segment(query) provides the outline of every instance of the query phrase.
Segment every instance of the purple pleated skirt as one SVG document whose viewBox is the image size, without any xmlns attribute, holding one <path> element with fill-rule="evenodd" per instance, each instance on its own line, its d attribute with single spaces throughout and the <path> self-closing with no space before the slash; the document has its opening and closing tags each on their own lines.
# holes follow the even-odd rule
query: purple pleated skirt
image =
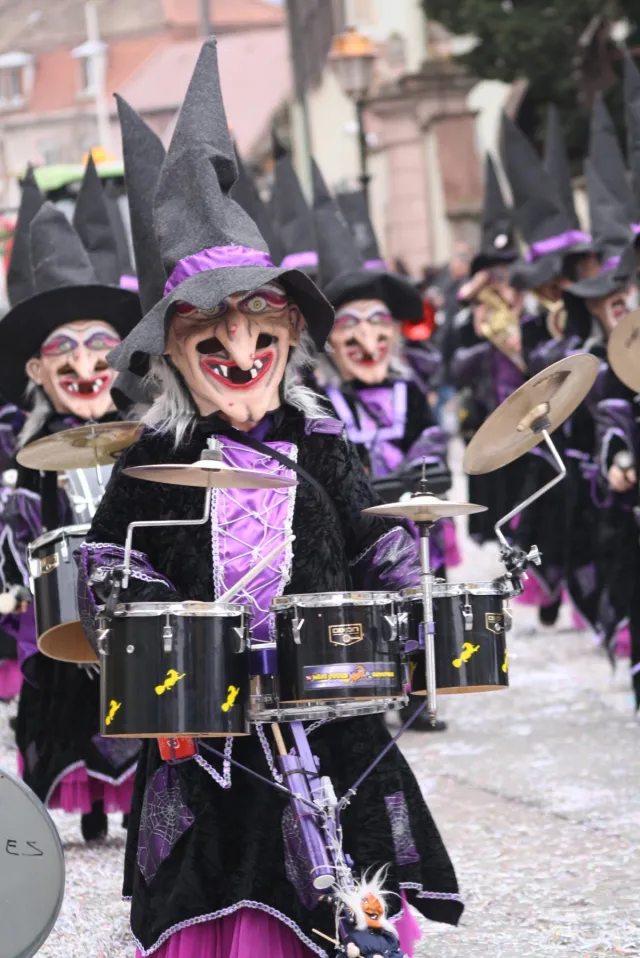
<svg viewBox="0 0 640 958">
<path fill-rule="evenodd" d="M 14 698 L 19 694 L 22 682 L 22 675 L 20 667 L 16 660 L 5 660 L 0 663 L 0 700 L 8 701 Z"/>
<path fill-rule="evenodd" d="M 93 803 L 102 800 L 106 814 L 120 812 L 128 814 L 131 806 L 135 769 L 131 769 L 130 775 L 118 785 L 91 776 L 85 767 L 80 767 L 69 772 L 58 782 L 47 803 L 47 809 L 60 809 L 69 813 L 87 814 L 91 812 Z M 24 765 L 22 756 L 19 752 L 17 758 L 18 773 L 22 775 Z"/>
<path fill-rule="evenodd" d="M 308 948 L 286 924 L 277 918 L 259 909 L 244 907 L 228 916 L 195 924 L 176 932 L 162 945 L 150 954 L 155 958 L 313 958 L 317 953 Z M 403 911 L 396 924 L 401 946 L 408 956 L 413 956 L 415 943 L 420 937 L 420 928 L 409 910 L 403 894 Z M 318 944 L 322 947 L 326 944 L 329 953 L 332 946 L 318 937 Z M 143 958 L 144 953 L 137 948 L 135 958 Z"/>
</svg>

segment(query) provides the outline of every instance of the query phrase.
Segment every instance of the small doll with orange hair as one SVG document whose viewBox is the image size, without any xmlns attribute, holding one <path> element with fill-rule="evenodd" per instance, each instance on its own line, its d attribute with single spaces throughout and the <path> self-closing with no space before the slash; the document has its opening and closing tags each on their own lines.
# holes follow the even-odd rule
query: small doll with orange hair
<svg viewBox="0 0 640 958">
<path fill-rule="evenodd" d="M 353 888 L 339 893 L 339 897 L 350 913 L 349 918 L 350 928 L 337 954 L 349 958 L 408 958 L 400 946 L 398 934 L 392 922 L 387 918 L 386 897 L 383 887 L 386 869 L 382 868 L 369 879 L 365 873 L 362 881 Z"/>
</svg>

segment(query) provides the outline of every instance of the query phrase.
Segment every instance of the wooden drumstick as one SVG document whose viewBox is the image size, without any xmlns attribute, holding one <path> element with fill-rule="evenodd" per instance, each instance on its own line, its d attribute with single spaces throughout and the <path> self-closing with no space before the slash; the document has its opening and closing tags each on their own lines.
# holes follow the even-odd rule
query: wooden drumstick
<svg viewBox="0 0 640 958">
<path fill-rule="evenodd" d="M 316 929 L 312 929 L 312 932 L 316 935 L 332 943 L 336 948 L 340 945 L 339 941 L 328 936 L 322 932 Z"/>
<path fill-rule="evenodd" d="M 287 756 L 287 751 L 286 746 L 278 723 L 274 722 L 275 723 L 271 723 L 275 741 L 278 752 L 281 756 Z"/>
</svg>

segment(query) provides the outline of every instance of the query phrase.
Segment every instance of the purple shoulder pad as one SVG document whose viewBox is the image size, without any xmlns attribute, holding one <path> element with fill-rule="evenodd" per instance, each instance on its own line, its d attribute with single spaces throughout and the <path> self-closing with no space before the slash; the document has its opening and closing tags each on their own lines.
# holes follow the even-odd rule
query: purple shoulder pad
<svg viewBox="0 0 640 958">
<path fill-rule="evenodd" d="M 345 433 L 345 425 L 340 421 L 327 416 L 322 418 L 312 419 L 305 420 L 305 435 L 317 434 L 332 435 L 343 437 Z"/>
</svg>

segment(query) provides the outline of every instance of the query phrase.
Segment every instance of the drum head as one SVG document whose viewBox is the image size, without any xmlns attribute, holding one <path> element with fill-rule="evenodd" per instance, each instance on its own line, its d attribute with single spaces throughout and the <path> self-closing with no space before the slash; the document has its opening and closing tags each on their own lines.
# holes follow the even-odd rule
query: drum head
<svg viewBox="0 0 640 958">
<path fill-rule="evenodd" d="M 64 662 L 79 664 L 98 663 L 98 657 L 92 648 L 80 623 L 77 621 L 67 622 L 49 629 L 40 636 L 37 643 L 40 652 L 53 659 Z"/>
<path fill-rule="evenodd" d="M 52 930 L 59 913 L 64 894 L 65 868 L 62 846 L 55 826 L 43 805 L 28 787 L 7 772 L 0 770 L 0 826 L 2 845 L 2 857 L 0 867 L 0 958 L 30 958 L 38 952 Z"/>
</svg>

